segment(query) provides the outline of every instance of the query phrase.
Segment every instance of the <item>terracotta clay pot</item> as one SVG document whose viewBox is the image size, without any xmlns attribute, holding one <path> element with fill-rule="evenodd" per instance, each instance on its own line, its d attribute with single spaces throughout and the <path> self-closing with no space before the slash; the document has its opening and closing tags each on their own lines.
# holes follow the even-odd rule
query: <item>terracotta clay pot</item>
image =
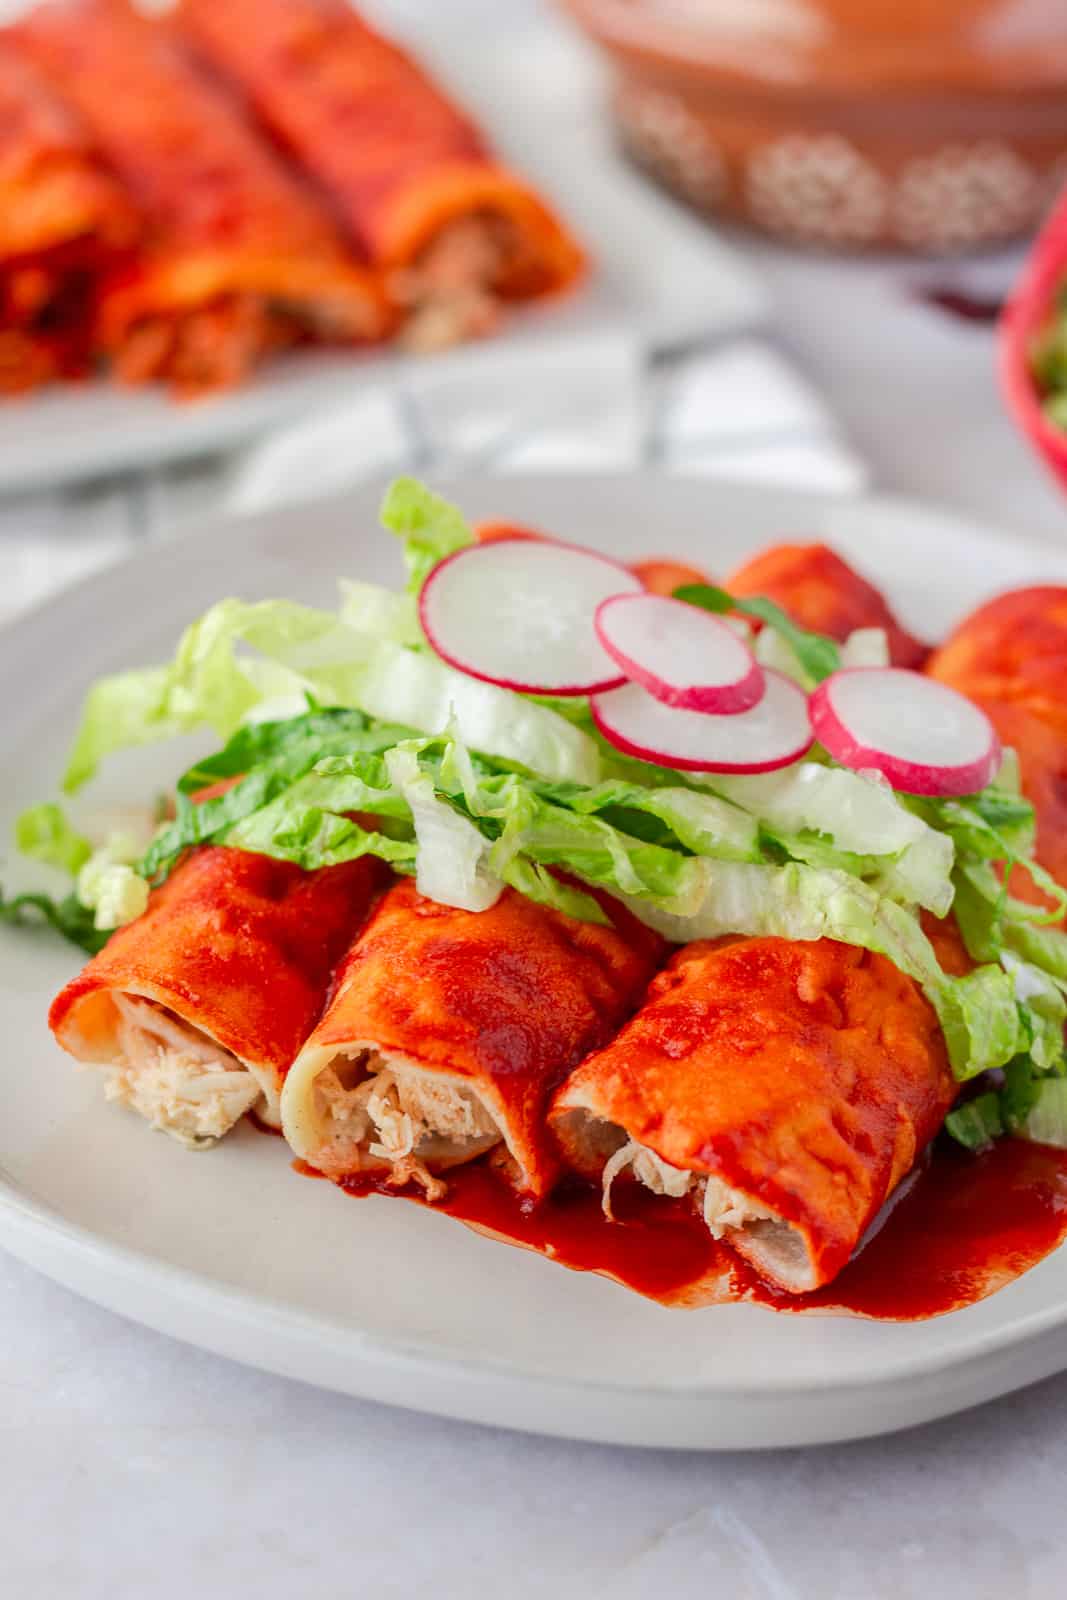
<svg viewBox="0 0 1067 1600">
<path fill-rule="evenodd" d="M 562 4 L 609 56 L 614 66 L 613 108 L 621 139 L 635 161 L 700 210 L 738 217 L 789 240 L 827 246 L 953 250 L 1005 239 L 1034 226 L 1067 176 L 1067 0 L 561 0 Z"/>
</svg>

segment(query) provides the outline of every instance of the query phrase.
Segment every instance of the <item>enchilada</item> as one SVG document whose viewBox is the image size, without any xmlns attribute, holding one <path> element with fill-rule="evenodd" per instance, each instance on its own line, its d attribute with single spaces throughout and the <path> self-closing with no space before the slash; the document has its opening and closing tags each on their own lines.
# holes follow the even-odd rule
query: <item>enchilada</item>
<svg viewBox="0 0 1067 1600">
<path fill-rule="evenodd" d="M 938 1130 L 956 1092 L 937 1018 L 916 985 L 878 955 L 826 939 L 807 943 L 767 938 L 695 943 L 680 951 L 651 986 L 647 1003 L 608 1046 L 587 1058 L 553 1099 L 549 1121 L 570 1167 L 603 1185 L 603 1208 L 610 1217 L 613 1185 L 629 1176 L 657 1194 L 692 1200 L 715 1239 L 723 1239 L 772 1283 L 793 1294 L 814 1290 L 839 1273 L 881 1207 Z"/>
<path fill-rule="evenodd" d="M 901 626 L 880 591 L 825 544 L 774 545 L 745 563 L 723 582 L 726 590 L 740 598 L 758 596 L 774 601 L 799 625 L 843 643 L 855 629 L 882 628 L 886 632 L 891 664 L 911 668 L 919 666 L 928 654 L 928 647 Z"/>
<path fill-rule="evenodd" d="M 99 276 L 132 244 L 137 230 L 136 218 L 113 180 L 99 165 L 87 136 L 62 100 L 8 39 L 0 36 L 0 393 L 23 392 L 55 377 L 78 376 L 87 370 L 91 357 L 89 328 Z"/>
<path fill-rule="evenodd" d="M 137 1111 L 154 1125 L 192 1146 L 213 1143 L 252 1109 L 276 1126 L 283 1077 L 322 1012 L 334 968 L 369 909 L 384 876 L 380 864 L 368 858 L 310 873 L 280 861 L 223 847 L 205 846 L 189 854 L 151 898 L 144 915 L 118 930 L 53 1002 L 48 1021 L 59 1043 L 78 1060 L 106 1069 L 108 1097 Z"/>
<path fill-rule="evenodd" d="M 179 25 L 214 67 L 244 93 L 268 130 L 318 182 L 371 265 L 381 270 L 406 319 L 405 341 L 414 348 L 432 348 L 491 331 L 503 303 L 540 297 L 567 288 L 582 272 L 582 253 L 565 228 L 533 190 L 496 161 L 481 132 L 410 56 L 372 29 L 341 0 L 181 0 Z"/>
<path fill-rule="evenodd" d="M 122 0 L 51 0 L 31 11 L 16 28 L 16 39 L 76 109 L 138 209 L 146 230 L 146 245 L 131 267 L 109 280 L 102 297 L 96 339 L 119 377 L 134 382 L 167 377 L 179 391 L 193 393 L 236 383 L 270 351 L 305 341 L 354 342 L 377 338 L 387 330 L 388 314 L 375 278 L 348 257 L 341 238 L 313 194 L 247 126 L 226 94 L 199 75 L 166 28 L 136 13 Z"/>
<path fill-rule="evenodd" d="M 1013 591 L 988 602 L 964 620 L 928 663 L 927 672 L 979 704 L 991 719 L 1003 743 L 1017 752 L 1022 786 L 1036 813 L 1036 859 L 1067 888 L 1067 587 L 1047 585 Z M 1041 897 L 1025 873 L 1014 875 L 1012 889 L 1022 898 Z"/>
<path fill-rule="evenodd" d="M 331 1003 L 288 1074 L 282 1098 L 283 1131 L 296 1155 L 336 1180 L 377 1174 L 397 1186 L 416 1182 L 432 1200 L 444 1197 L 447 1170 L 493 1151 L 520 1192 L 537 1196 L 550 1188 L 557 1167 L 545 1134 L 544 1112 L 549 1092 L 589 1051 L 604 1043 L 638 1003 L 665 946 L 618 907 L 610 925 L 581 922 L 507 889 L 492 908 L 472 914 L 421 896 L 411 880 L 402 880 L 389 891 L 341 965 Z"/>
</svg>

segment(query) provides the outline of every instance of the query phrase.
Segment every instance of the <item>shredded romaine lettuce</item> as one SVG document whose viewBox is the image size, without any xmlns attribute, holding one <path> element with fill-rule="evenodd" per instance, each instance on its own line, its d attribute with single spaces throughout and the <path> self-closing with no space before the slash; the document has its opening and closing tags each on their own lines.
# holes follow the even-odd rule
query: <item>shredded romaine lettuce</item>
<svg viewBox="0 0 1067 1600">
<path fill-rule="evenodd" d="M 997 1091 L 988 1091 L 961 1103 L 947 1114 L 945 1124 L 946 1130 L 958 1143 L 975 1152 L 984 1150 L 1006 1132 L 1001 1112 L 1000 1097 Z"/>
<path fill-rule="evenodd" d="M 333 615 L 281 600 L 248 604 L 234 599 L 221 601 L 185 631 L 170 665 L 123 673 L 99 680 L 88 693 L 64 780 L 67 792 L 76 790 L 92 777 L 103 758 L 115 751 L 161 740 L 207 725 L 221 737 L 226 738 L 265 695 L 262 684 L 254 683 L 235 647 L 241 643 L 286 666 L 281 659 L 301 646 L 328 644 L 340 631 L 358 645 L 361 637 L 344 628 Z M 294 672 L 289 687 L 297 692 L 304 686 Z"/>
<path fill-rule="evenodd" d="M 137 842 L 116 832 L 103 847 L 92 853 L 77 874 L 76 891 L 79 902 L 93 912 L 95 929 L 106 931 L 122 926 L 140 916 L 147 907 L 149 891 L 148 880 L 133 868 L 139 852 Z"/>
<path fill-rule="evenodd" d="M 347 672 L 338 672 L 328 681 L 320 673 L 309 684 L 334 704 L 357 705 L 375 719 L 403 724 L 425 735 L 437 734 L 454 724 L 469 747 L 518 765 L 551 781 L 597 782 L 601 768 L 599 749 L 587 732 L 552 711 L 510 691 L 474 679 L 443 664 L 434 656 L 382 643 L 371 659 Z"/>
<path fill-rule="evenodd" d="M 107 941 L 109 932 L 96 929 L 93 910 L 82 904 L 75 893 L 58 898 L 43 893 L 29 892 L 6 898 L 0 889 L 0 922 L 16 927 L 47 926 L 89 955 L 97 953 Z"/>
<path fill-rule="evenodd" d="M 883 887 L 897 898 L 924 907 L 937 916 L 945 916 L 952 905 L 954 848 L 950 837 L 936 831 L 903 807 L 889 785 L 879 775 L 859 773 L 806 761 L 780 772 L 748 777 L 709 777 L 702 782 L 752 813 L 788 848 L 790 839 L 808 831 L 822 835 L 836 850 L 878 860 Z"/>
<path fill-rule="evenodd" d="M 1030 1140 L 1067 1150 L 1067 1078 L 1047 1078 L 1036 1085 L 1032 1104 L 1025 1118 L 1014 1131 Z"/>
<path fill-rule="evenodd" d="M 403 541 L 409 591 L 417 592 L 431 568 L 444 557 L 473 542 L 471 529 L 459 509 L 412 477 L 402 477 L 395 480 L 386 492 L 379 516 L 384 527 Z"/>
<path fill-rule="evenodd" d="M 77 900 L 94 913 L 94 926 L 101 931 L 113 930 L 134 920 L 147 909 L 150 885 L 130 865 L 104 860 L 99 861 L 94 857 L 82 869 L 78 877 Z"/>
<path fill-rule="evenodd" d="M 227 599 L 187 630 L 170 665 L 103 679 L 89 692 L 64 783 L 74 790 L 91 777 L 102 759 L 117 749 L 173 737 L 205 724 L 226 739 L 269 695 L 310 693 L 323 704 L 360 709 L 378 720 L 399 723 L 426 735 L 439 732 L 454 719 L 468 744 L 559 781 L 595 782 L 600 770 L 599 750 L 589 735 L 550 710 L 449 668 L 429 653 L 413 651 L 389 639 L 371 637 L 345 625 L 334 614 L 284 602 L 245 603 Z M 256 660 L 238 652 L 238 645 L 257 651 L 273 666 L 268 691 L 250 668 Z"/>
<path fill-rule="evenodd" d="M 803 687 L 809 687 L 810 675 L 802 665 L 795 648 L 782 633 L 773 627 L 763 627 L 756 636 L 752 647 L 760 664 L 783 673 Z M 872 667 L 888 667 L 891 663 L 888 639 L 885 628 L 869 627 L 853 630 L 839 648 L 841 668 Z"/>
<path fill-rule="evenodd" d="M 802 673 L 804 686 L 810 689 L 841 667 L 840 649 L 835 641 L 825 636 L 799 627 L 775 602 L 763 597 L 736 598 L 723 589 L 708 584 L 688 584 L 674 591 L 675 598 L 718 614 L 737 612 L 760 621 L 775 631 L 789 648 Z"/>
<path fill-rule="evenodd" d="M 890 648 L 886 630 L 881 627 L 864 627 L 852 631 L 841 647 L 841 664 L 843 668 L 874 667 L 888 667 L 891 663 Z"/>
<path fill-rule="evenodd" d="M 291 795 L 295 785 L 318 764 L 338 752 L 376 757 L 380 782 L 374 783 L 372 770 L 364 795 L 369 804 L 353 804 L 349 809 L 372 809 L 386 815 L 390 788 L 380 757 L 398 741 L 409 736 L 410 730 L 389 725 L 372 726 L 361 712 L 339 709 L 309 712 L 302 717 L 279 722 L 255 724 L 239 730 L 220 753 L 193 766 L 178 783 L 174 821 L 161 829 L 140 864 L 142 872 L 153 881 L 166 875 L 186 848 L 209 841 L 231 842 L 230 833 L 243 819 L 254 819 L 259 838 L 269 838 L 264 828 L 283 827 L 282 812 L 288 817 L 292 812 L 284 807 L 271 809 L 272 802 Z M 237 780 L 221 793 L 196 803 L 196 794 L 224 780 Z M 402 806 L 391 813 L 403 815 Z"/>
<path fill-rule="evenodd" d="M 491 845 L 471 820 L 438 796 L 432 776 L 420 767 L 416 750 L 399 745 L 384 757 L 389 778 L 410 809 L 416 842 L 416 881 L 419 892 L 433 900 L 475 913 L 489 909 L 499 897 L 505 884 L 489 868 Z"/>
<path fill-rule="evenodd" d="M 412 647 L 421 647 L 426 643 L 420 627 L 413 595 L 396 593 L 382 586 L 342 578 L 339 582 L 340 602 L 339 619 L 358 633 Z"/>
<path fill-rule="evenodd" d="M 92 846 L 89 840 L 75 830 L 58 804 L 46 802 L 28 809 L 18 817 L 15 828 L 15 840 L 18 850 L 27 857 L 63 871 L 72 876 L 76 874 L 92 854 Z"/>
</svg>

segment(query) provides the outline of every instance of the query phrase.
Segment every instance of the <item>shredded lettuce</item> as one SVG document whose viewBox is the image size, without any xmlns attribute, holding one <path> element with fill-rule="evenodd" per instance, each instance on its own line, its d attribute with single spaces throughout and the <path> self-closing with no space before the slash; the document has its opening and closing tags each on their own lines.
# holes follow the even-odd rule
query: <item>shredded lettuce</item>
<svg viewBox="0 0 1067 1600">
<path fill-rule="evenodd" d="M 1025 1118 L 1014 1131 L 1030 1140 L 1067 1150 L 1067 1079 L 1059 1077 L 1045 1079 L 1036 1085 L 1032 1104 Z"/>
<path fill-rule="evenodd" d="M 306 804 L 289 816 L 283 802 L 277 801 L 228 830 L 218 843 L 290 861 L 310 871 L 371 855 L 389 863 L 397 872 L 410 873 L 416 868 L 416 845 L 409 829 L 393 831 L 384 827 L 373 828 L 348 812 L 346 800 L 312 792 L 313 776 L 304 779 Z M 347 792 L 372 797 L 369 787 L 351 786 Z M 381 804 L 389 804 L 389 797 L 385 796 Z"/>
<path fill-rule="evenodd" d="M 887 667 L 891 665 L 890 647 L 886 630 L 881 627 L 866 627 L 853 630 L 841 646 L 841 664 L 843 668 L 874 667 Z"/>
<path fill-rule="evenodd" d="M 615 779 L 584 791 L 575 787 L 538 785 L 538 792 L 546 799 L 561 801 L 580 815 L 598 815 L 625 831 L 662 842 L 674 841 L 693 853 L 723 859 L 751 860 L 760 859 L 760 832 L 757 817 L 718 797 L 681 787 L 666 786 L 650 789 Z M 661 825 L 649 832 L 649 823 Z"/>
<path fill-rule="evenodd" d="M 322 704 L 359 709 L 380 721 L 400 723 L 423 734 L 436 734 L 454 719 L 468 744 L 558 781 L 595 782 L 600 770 L 600 754 L 590 735 L 548 709 L 454 670 L 424 651 L 419 653 L 393 641 L 357 632 L 330 613 L 282 601 L 253 603 L 226 599 L 186 630 L 171 665 L 101 679 L 89 693 L 63 785 L 75 790 L 93 775 L 103 757 L 119 749 L 173 737 L 206 724 L 226 739 L 270 696 L 311 694 Z M 239 646 L 258 651 L 272 669 L 267 683 L 255 669 L 264 663 L 239 651 Z"/>
<path fill-rule="evenodd" d="M 1067 1079 L 1060 1072 L 1053 1076 L 1037 1073 L 1028 1057 L 1021 1056 L 1005 1067 L 1000 1085 L 958 1105 L 946 1118 L 946 1129 L 958 1142 L 975 1151 L 985 1149 L 999 1137 L 1008 1134 L 1061 1148 L 1067 1148 Z"/>
<path fill-rule="evenodd" d="M 261 809 L 233 821 L 229 812 L 237 805 L 241 784 L 217 802 L 219 825 L 210 836 L 214 841 L 262 851 L 313 869 L 371 851 L 397 864 L 414 862 L 417 853 L 411 841 L 372 835 L 351 820 L 353 812 L 407 821 L 417 830 L 431 798 L 464 815 L 485 843 L 488 871 L 506 883 L 527 872 L 527 867 L 560 867 L 596 886 L 667 898 L 681 894 L 696 868 L 696 860 L 675 847 L 627 835 L 598 816 L 581 814 L 540 794 L 536 784 L 519 773 L 502 771 L 446 740 L 409 740 L 397 748 L 405 764 L 371 752 L 326 758 Z M 159 845 L 141 867 L 158 871 L 174 859 L 176 839 L 165 840 L 166 861 Z M 420 813 L 411 802 L 417 793 L 423 806 Z M 421 782 L 415 790 L 415 761 Z"/>
<path fill-rule="evenodd" d="M 89 955 L 97 953 L 107 941 L 109 933 L 96 928 L 93 909 L 84 906 L 73 892 L 59 899 L 43 893 L 29 892 L 6 898 L 0 889 L 0 922 L 19 927 L 29 927 L 35 924 L 48 926 Z"/>
<path fill-rule="evenodd" d="M 902 796 L 901 805 L 952 840 L 960 854 L 984 861 L 1019 862 L 1035 875 L 1035 881 L 1047 877 L 1028 854 L 1034 845 L 1034 814 L 1029 802 L 999 787 L 1000 783 L 965 799 L 936 799 Z M 1063 893 L 1054 885 L 1056 896 Z"/>
<path fill-rule="evenodd" d="M 196 764 L 178 781 L 175 820 L 161 829 L 141 862 L 141 872 L 153 882 L 166 875 L 186 848 L 212 840 L 230 842 L 230 829 L 259 812 L 259 825 L 273 825 L 279 811 L 270 811 L 271 803 L 291 790 L 315 766 L 335 753 L 381 755 L 411 732 L 391 725 L 373 726 L 361 712 L 343 709 L 309 712 L 305 716 L 277 722 L 255 724 L 239 730 L 219 754 Z M 381 768 L 382 782 L 369 785 L 365 797 L 372 809 L 380 809 L 388 798 L 388 783 Z M 224 780 L 238 779 L 222 793 L 197 803 L 196 794 Z M 351 809 L 368 809 L 368 805 L 353 805 Z"/>
<path fill-rule="evenodd" d="M 601 759 L 597 745 L 584 729 L 528 699 L 470 677 L 447 666 L 428 653 L 420 653 L 383 643 L 369 660 L 346 672 L 309 677 L 309 686 L 333 704 L 356 705 L 376 719 L 403 724 L 425 735 L 436 734 L 455 724 L 468 747 L 505 760 L 551 780 L 595 784 L 601 773 Z"/>
<path fill-rule="evenodd" d="M 416 749 L 399 746 L 386 754 L 385 765 L 389 777 L 410 808 L 416 843 L 416 881 L 419 892 L 431 899 L 475 913 L 489 909 L 499 897 L 505 884 L 489 869 L 491 846 L 472 821 L 439 797 L 431 774 L 421 770 Z"/>
<path fill-rule="evenodd" d="M 418 591 L 430 570 L 438 561 L 473 542 L 473 534 L 466 520 L 455 506 L 412 477 L 400 477 L 391 484 L 385 495 L 380 513 L 381 525 L 403 540 L 405 564 L 408 572 L 408 590 L 413 593 Z"/>
<path fill-rule="evenodd" d="M 919 905 L 939 916 L 946 916 L 952 904 L 954 848 L 950 837 L 935 830 L 905 808 L 885 780 L 874 774 L 863 774 L 806 760 L 780 772 L 748 777 L 709 777 L 700 781 L 757 816 L 785 848 L 807 833 L 821 835 L 834 850 L 871 859 L 886 891 L 904 901 Z"/>
<path fill-rule="evenodd" d="M 79 874 L 77 892 L 78 901 L 93 913 L 94 926 L 100 931 L 109 931 L 133 921 L 147 909 L 150 885 L 129 865 L 103 860 L 91 859 Z"/>
<path fill-rule="evenodd" d="M 115 832 L 105 845 L 93 853 L 77 873 L 76 892 L 78 901 L 94 914 L 94 925 L 97 930 L 108 931 L 124 925 L 142 914 L 147 907 L 149 891 L 148 880 L 133 868 L 140 851 L 137 842 L 129 836 Z"/>
<path fill-rule="evenodd" d="M 802 673 L 805 687 L 811 688 L 841 667 L 841 652 L 836 642 L 828 637 L 799 627 L 775 602 L 763 597 L 735 598 L 723 589 L 708 584 L 690 584 L 681 586 L 673 592 L 675 598 L 717 614 L 737 612 L 760 621 L 775 631 L 789 648 Z"/>
<path fill-rule="evenodd" d="M 421 647 L 425 644 L 413 596 L 397 593 L 382 586 L 343 578 L 339 582 L 340 604 L 338 613 L 341 621 L 358 633 L 412 647 Z"/>
<path fill-rule="evenodd" d="M 808 677 L 792 645 L 773 628 L 765 627 L 749 642 L 753 652 L 761 666 L 782 673 L 803 688 L 808 687 Z"/>
<path fill-rule="evenodd" d="M 802 687 L 809 687 L 812 677 L 805 669 L 793 646 L 784 635 L 772 627 L 763 627 L 752 642 L 754 653 L 761 665 L 778 671 L 791 678 Z M 841 668 L 870 667 L 885 667 L 891 665 L 888 639 L 885 628 L 870 627 L 853 630 L 839 648 Z"/>
<path fill-rule="evenodd" d="M 60 898 L 42 893 L 25 893 L 6 900 L 0 890 L 0 921 L 23 926 L 35 921 L 43 922 L 92 955 L 103 946 L 110 931 L 145 910 L 148 887 L 131 865 L 140 853 L 142 843 L 129 832 L 113 831 L 104 847 L 94 851 L 89 840 L 75 830 L 58 805 L 48 803 L 28 809 L 16 820 L 15 842 L 22 853 L 68 874 L 76 882 L 74 891 Z"/>
<path fill-rule="evenodd" d="M 955 1140 L 966 1148 L 977 1152 L 985 1149 L 1006 1132 L 1001 1112 L 999 1094 L 995 1091 L 987 1091 L 958 1105 L 946 1116 L 945 1129 Z"/>
<path fill-rule="evenodd" d="M 333 615 L 284 601 L 246 603 L 231 598 L 216 605 L 184 632 L 171 664 L 102 678 L 89 690 L 64 779 L 64 788 L 71 793 L 93 776 L 104 757 L 118 750 L 170 738 L 206 724 L 225 739 L 265 695 L 262 683 L 257 684 L 234 647 L 241 643 L 278 662 L 299 648 L 320 647 L 338 644 L 338 634 L 358 644 L 360 637 L 342 626 Z M 288 686 L 296 692 L 303 686 L 294 672 Z"/>
<path fill-rule="evenodd" d="M 954 1072 L 957 1078 L 964 1081 L 1003 1067 L 1027 1048 L 1030 1038 L 1024 1011 L 1018 1004 L 1011 976 L 995 965 L 984 965 L 962 978 L 927 979 L 923 986 L 938 1012 Z"/>
<path fill-rule="evenodd" d="M 46 802 L 24 811 L 17 820 L 15 828 L 15 843 L 21 854 L 74 876 L 89 858 L 92 853 L 92 846 L 86 838 L 75 830 L 58 804 Z"/>
</svg>

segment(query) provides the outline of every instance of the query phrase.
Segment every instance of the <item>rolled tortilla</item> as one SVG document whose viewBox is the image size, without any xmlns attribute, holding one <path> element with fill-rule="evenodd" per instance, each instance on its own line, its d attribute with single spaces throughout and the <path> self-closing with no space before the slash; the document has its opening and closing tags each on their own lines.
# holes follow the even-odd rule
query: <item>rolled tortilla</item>
<svg viewBox="0 0 1067 1600">
<path fill-rule="evenodd" d="M 1036 819 L 1036 859 L 1067 888 L 1067 586 L 1044 585 L 1006 593 L 985 604 L 965 619 L 926 665 L 930 675 L 968 696 L 986 711 L 1004 744 L 1018 754 L 1022 787 L 1034 807 Z M 1045 900 L 1021 870 L 1012 880 L 1012 892 L 1030 899 Z"/>
<path fill-rule="evenodd" d="M 90 364 L 95 297 L 101 277 L 118 262 L 137 236 L 138 221 L 112 177 L 103 170 L 82 127 L 48 83 L 7 36 L 0 35 L 0 393 L 22 392 L 55 377 L 82 375 Z"/>
<path fill-rule="evenodd" d="M 355 260 L 318 197 L 247 124 L 228 94 L 199 73 L 166 27 L 137 13 L 123 0 L 49 0 L 31 10 L 15 30 L 19 44 L 75 108 L 141 214 L 147 242 L 135 261 L 104 286 L 97 332 L 98 344 L 120 377 L 132 382 L 166 377 L 181 391 L 192 393 L 237 383 L 265 356 L 283 346 L 305 341 L 351 342 L 377 338 L 392 319 L 376 276 Z"/>
<path fill-rule="evenodd" d="M 879 627 L 886 631 L 892 665 L 918 668 L 929 653 L 928 647 L 901 626 L 880 591 L 825 544 L 784 544 L 769 548 L 744 564 L 725 580 L 724 586 L 737 597 L 763 596 L 776 602 L 797 624 L 843 643 L 854 630 Z"/>
<path fill-rule="evenodd" d="M 956 1092 L 936 1015 L 915 984 L 880 956 L 829 940 L 805 943 L 770 938 L 690 945 L 678 953 L 651 986 L 647 1002 L 611 1043 L 582 1063 L 553 1098 L 548 1122 L 570 1166 L 602 1184 L 605 1209 L 610 1216 L 612 1184 L 628 1175 L 660 1194 L 693 1197 L 715 1238 L 724 1238 L 768 1280 L 794 1294 L 826 1284 L 844 1266 L 874 1217 L 940 1126 Z"/>
<path fill-rule="evenodd" d="M 320 184 L 370 263 L 383 272 L 394 296 L 407 313 L 406 342 L 426 349 L 492 330 L 500 302 L 529 299 L 565 289 L 583 269 L 582 251 L 538 195 L 494 159 L 480 131 L 412 58 L 372 29 L 342 0 L 181 0 L 177 24 L 215 69 L 245 94 L 267 129 Z"/>
<path fill-rule="evenodd" d="M 152 896 L 146 913 L 120 930 L 54 1000 L 48 1021 L 59 1043 L 77 1059 L 107 1069 L 107 1094 L 186 1144 L 199 1146 L 219 1140 L 250 1109 L 277 1127 L 283 1076 L 322 1013 L 334 968 L 366 916 L 385 873 L 371 858 L 311 873 L 284 862 L 223 847 L 205 846 L 189 854 Z"/>
<path fill-rule="evenodd" d="M 545 1194 L 556 1171 L 543 1124 L 549 1091 L 591 1050 L 603 1044 L 638 1003 L 665 947 L 618 907 L 613 927 L 581 922 L 507 890 L 490 910 L 474 913 L 436 904 L 405 879 L 388 892 L 344 961 L 329 1008 L 288 1073 L 282 1098 L 283 1131 L 296 1154 L 334 1179 L 377 1173 L 399 1185 L 415 1180 L 433 1200 L 446 1191 L 439 1174 L 496 1149 L 519 1191 L 533 1195 Z"/>
</svg>

